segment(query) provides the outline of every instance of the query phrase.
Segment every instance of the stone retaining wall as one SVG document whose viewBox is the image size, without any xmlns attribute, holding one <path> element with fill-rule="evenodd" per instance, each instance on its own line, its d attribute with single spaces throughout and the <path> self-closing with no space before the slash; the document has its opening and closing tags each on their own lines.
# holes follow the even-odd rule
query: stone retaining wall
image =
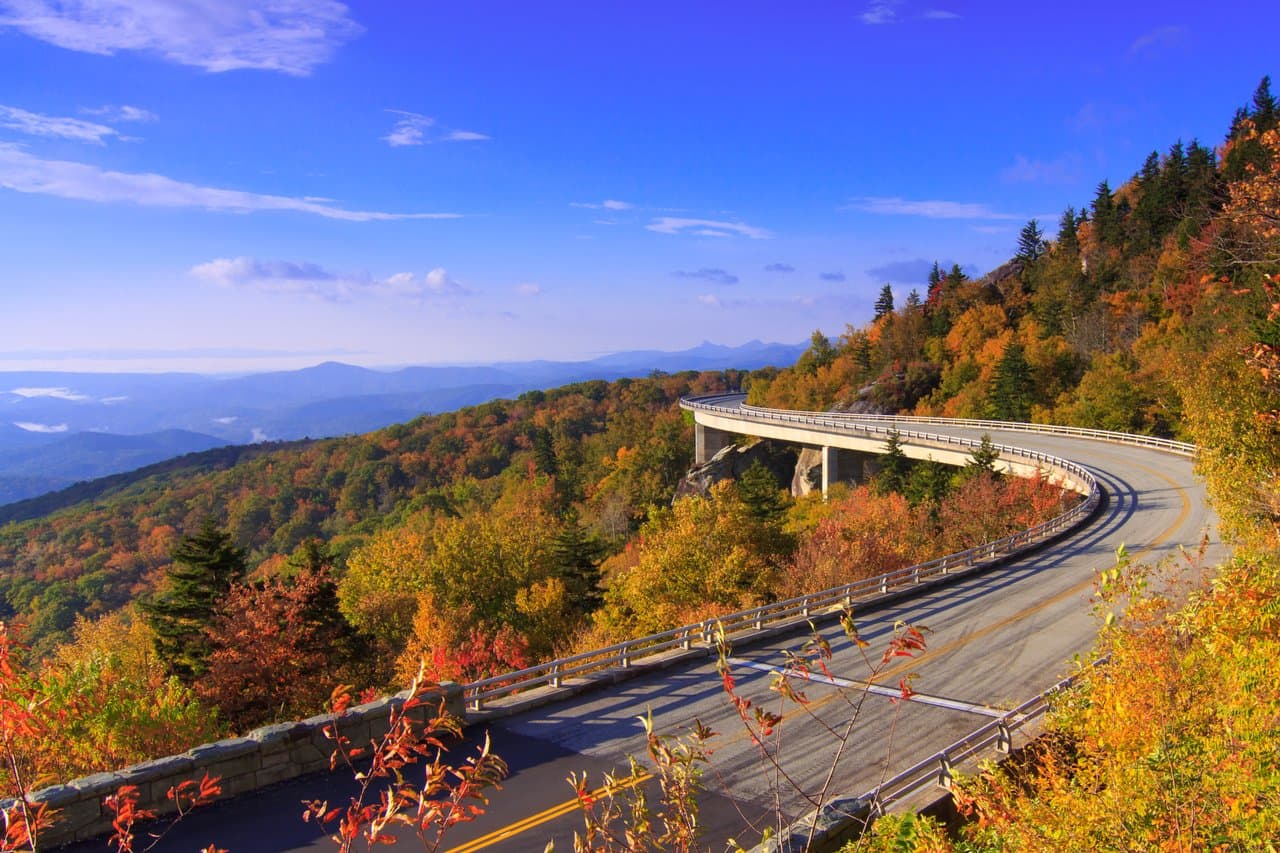
<svg viewBox="0 0 1280 853">
<path fill-rule="evenodd" d="M 407 692 L 354 707 L 341 714 L 326 714 L 299 721 L 266 726 L 237 737 L 198 746 L 180 755 L 165 757 L 117 771 L 100 773 L 34 792 L 30 799 L 59 812 L 55 825 L 39 834 L 42 849 L 109 833 L 114 815 L 102 802 L 125 784 L 139 788 L 138 807 L 153 810 L 162 815 L 174 811 L 174 803 L 166 797 L 169 789 L 189 780 L 199 781 L 205 774 L 220 778 L 223 799 L 327 768 L 335 745 L 322 731 L 331 724 L 356 747 L 383 736 L 388 731 L 391 712 L 406 701 Z M 442 683 L 446 711 L 463 719 L 465 710 L 461 685 Z M 418 722 L 434 711 L 439 698 L 426 697 Z M 0 801 L 1 808 L 12 801 Z"/>
</svg>

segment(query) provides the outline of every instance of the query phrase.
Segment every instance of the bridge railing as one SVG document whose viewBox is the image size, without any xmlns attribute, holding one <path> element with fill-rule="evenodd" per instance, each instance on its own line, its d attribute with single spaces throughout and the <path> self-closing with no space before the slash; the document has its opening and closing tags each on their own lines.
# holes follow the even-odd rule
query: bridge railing
<svg viewBox="0 0 1280 853">
<path fill-rule="evenodd" d="M 1088 669 L 1063 679 L 1046 690 L 881 783 L 858 797 L 840 797 L 803 816 L 774 838 L 757 846 L 751 853 L 794 853 L 837 849 L 857 835 L 895 804 L 927 789 L 951 790 L 956 766 L 994 748 L 998 754 L 1007 756 L 1012 752 L 1014 733 L 1034 723 L 1052 709 L 1055 699 L 1071 686 L 1086 672 L 1107 663 L 1109 656 L 1104 656 L 1090 663 Z"/>
<path fill-rule="evenodd" d="M 1158 437 L 1096 429 L 1032 423 L 979 419 L 965 419 L 919 416 L 881 415 L 831 412 L 823 414 L 824 418 L 869 423 L 901 423 L 949 426 L 1079 437 L 1106 442 L 1151 448 L 1186 456 L 1195 456 L 1196 444 Z M 786 410 L 752 406 L 742 401 L 740 411 L 756 414 L 795 414 Z M 744 395 L 717 395 L 714 399 L 720 400 L 740 398 Z M 695 398 L 700 401 L 712 398 Z"/>
<path fill-rule="evenodd" d="M 1032 548 L 1071 529 L 1092 515 L 1101 500 L 1101 491 L 1093 474 L 1081 465 L 1049 454 L 1005 445 L 994 445 L 1003 456 L 1023 459 L 1048 472 L 1057 471 L 1085 499 L 1054 518 L 1033 527 L 966 550 L 815 593 L 766 604 L 562 658 L 463 685 L 469 710 L 478 711 L 488 702 L 539 687 L 561 687 L 569 679 L 612 667 L 629 668 L 637 658 L 673 651 L 711 646 L 718 629 L 731 636 L 802 621 L 811 617 L 896 594 L 989 561 Z M 746 411 L 716 404 L 723 400 L 739 400 L 741 394 L 681 400 L 683 408 L 710 410 L 746 418 L 788 422 L 835 431 L 857 430 L 885 435 L 893 428 L 876 425 L 860 425 L 815 415 L 773 411 Z M 915 443 L 944 448 L 977 448 L 982 442 L 973 439 L 913 431 L 898 431 L 900 436 Z"/>
</svg>

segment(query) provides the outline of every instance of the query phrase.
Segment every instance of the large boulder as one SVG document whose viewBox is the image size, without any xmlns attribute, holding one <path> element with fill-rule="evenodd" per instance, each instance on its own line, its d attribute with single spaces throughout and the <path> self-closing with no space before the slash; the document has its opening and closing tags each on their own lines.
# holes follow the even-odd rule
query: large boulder
<svg viewBox="0 0 1280 853">
<path fill-rule="evenodd" d="M 790 483 L 794 475 L 797 456 L 795 449 L 766 440 L 762 440 L 746 446 L 730 445 L 723 448 L 704 464 L 693 467 L 678 484 L 674 496 L 675 500 L 693 495 L 706 496 L 715 484 L 724 480 L 735 480 L 748 470 L 758 460 L 773 474 L 779 485 Z"/>
<path fill-rule="evenodd" d="M 799 451 L 790 486 L 792 496 L 797 498 L 805 496 L 821 488 L 822 466 L 822 454 L 820 449 L 816 448 L 805 447 Z"/>
</svg>

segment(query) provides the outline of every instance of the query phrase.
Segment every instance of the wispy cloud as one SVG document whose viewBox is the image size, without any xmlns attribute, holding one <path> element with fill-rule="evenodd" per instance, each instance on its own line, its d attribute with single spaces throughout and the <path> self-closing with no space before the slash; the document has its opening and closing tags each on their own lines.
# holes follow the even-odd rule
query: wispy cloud
<svg viewBox="0 0 1280 853">
<path fill-rule="evenodd" d="M 859 17 L 864 24 L 877 25 L 891 23 L 897 20 L 897 9 L 901 4 L 900 0 L 872 0 L 864 11 Z"/>
<path fill-rule="evenodd" d="M 622 211 L 633 209 L 634 205 L 628 202 L 612 199 L 607 199 L 599 203 L 581 202 L 570 202 L 571 207 L 599 210 Z"/>
<path fill-rule="evenodd" d="M 739 277 L 719 268 L 706 267 L 693 271 L 686 271 L 682 270 L 673 272 L 674 277 L 703 280 L 722 285 L 733 285 L 739 282 Z"/>
<path fill-rule="evenodd" d="M 7 27 L 66 49 L 108 56 L 119 51 L 138 51 L 157 55 L 168 61 L 216 72 L 249 69 L 274 71 L 297 76 L 307 76 L 314 67 L 328 60 L 339 46 L 360 34 L 363 29 L 350 17 L 348 7 L 334 0 L 197 0 L 0 0 L 0 28 Z"/>
<path fill-rule="evenodd" d="M 702 236 L 713 236 L 722 237 L 738 235 L 756 239 L 767 239 L 773 236 L 768 230 L 743 223 L 703 219 L 668 217 L 660 217 L 645 227 L 649 230 L 665 234 L 691 233 Z"/>
<path fill-rule="evenodd" d="M 481 141 L 491 139 L 488 135 L 476 132 L 463 130 L 455 130 L 439 127 L 434 118 L 417 113 L 400 110 L 386 110 L 399 117 L 388 135 L 381 138 L 392 147 L 417 146 L 438 142 L 457 141 Z"/>
<path fill-rule="evenodd" d="M 541 286 L 535 283 L 523 283 L 516 286 L 515 291 L 522 296 L 535 297 L 541 295 L 542 291 Z"/>
<path fill-rule="evenodd" d="M 39 433 L 44 433 L 48 434 L 68 432 L 68 425 L 64 423 L 63 424 L 51 425 L 33 422 L 23 421 L 14 421 L 13 425 L 25 431 Z"/>
<path fill-rule="evenodd" d="M 78 392 L 66 387 L 20 387 L 11 389 L 10 393 L 24 398 L 51 398 L 72 401 L 84 401 L 90 399 L 88 395 Z"/>
<path fill-rule="evenodd" d="M 835 271 L 833 272 L 828 272 L 820 273 L 819 279 L 826 282 L 835 283 L 846 282 L 846 276 L 843 272 Z"/>
<path fill-rule="evenodd" d="M 772 263 L 765 266 L 764 269 L 766 272 L 777 273 L 790 273 L 795 271 L 795 267 L 789 264 L 783 263 Z"/>
<path fill-rule="evenodd" d="M 1131 44 L 1126 52 L 1126 58 L 1130 60 L 1139 59 L 1147 55 L 1153 54 L 1164 48 L 1176 46 L 1183 41 L 1188 34 L 1187 27 L 1179 25 L 1166 25 L 1158 28 L 1140 36 Z"/>
<path fill-rule="evenodd" d="M 1015 162 L 1001 171 L 1000 176 L 1002 181 L 1009 183 L 1073 184 L 1080 180 L 1082 172 L 1082 161 L 1078 154 L 1069 154 L 1047 161 L 1038 159 L 1032 160 L 1018 153 L 1015 158 Z"/>
<path fill-rule="evenodd" d="M 999 212 L 984 204 L 959 202 L 942 200 L 909 200 L 898 197 L 861 197 L 841 209 L 854 210 L 877 214 L 915 216 L 936 219 L 969 219 L 1016 220 L 1024 218 L 1018 215 Z"/>
<path fill-rule="evenodd" d="M 217 259 L 192 267 L 188 273 L 200 280 L 223 287 L 251 289 L 271 293 L 293 294 L 311 297 L 330 302 L 349 302 L 357 298 L 378 297 L 393 297 L 422 300 L 467 296 L 474 292 L 450 277 L 444 268 L 436 268 L 421 276 L 408 272 L 399 272 L 385 278 L 376 278 L 365 273 L 340 274 L 309 262 L 265 261 L 247 257 Z"/>
<path fill-rule="evenodd" d="M 156 121 L 159 117 L 154 113 L 145 109 L 129 105 L 105 105 L 100 107 L 80 109 L 82 114 L 103 118 L 109 121 L 122 122 L 147 122 Z"/>
<path fill-rule="evenodd" d="M 104 170 L 96 166 L 70 161 L 40 159 L 14 144 L 0 143 L 0 187 L 22 192 L 104 203 L 128 203 L 151 207 L 190 208 L 239 213 L 263 211 L 290 211 L 311 214 L 331 219 L 359 222 L 416 219 L 455 219 L 461 215 L 454 213 L 400 213 L 349 210 L 308 199 L 210 187 L 183 182 L 154 173 L 125 173 Z"/>
<path fill-rule="evenodd" d="M 866 25 L 880 25 L 897 23 L 905 19 L 913 19 L 933 21 L 951 20 L 960 19 L 960 15 L 951 11 L 934 8 L 927 9 L 915 14 L 903 16 L 901 12 L 903 5 L 902 0 L 871 0 L 858 18 Z"/>
<path fill-rule="evenodd" d="M 112 137 L 122 138 L 117 130 L 108 126 L 75 118 L 50 116 L 25 110 L 13 106 L 0 105 L 0 126 L 29 135 L 65 139 L 102 145 L 105 139 Z"/>
</svg>

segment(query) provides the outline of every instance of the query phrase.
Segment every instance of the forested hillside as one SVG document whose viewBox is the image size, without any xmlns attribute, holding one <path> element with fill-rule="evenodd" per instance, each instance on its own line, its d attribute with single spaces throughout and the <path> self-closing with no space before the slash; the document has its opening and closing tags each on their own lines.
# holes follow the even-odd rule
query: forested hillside
<svg viewBox="0 0 1280 853">
<path fill-rule="evenodd" d="M 583 522 L 608 540 L 626 538 L 651 503 L 669 502 L 676 481 L 691 461 L 692 433 L 674 404 L 681 394 L 725 390 L 739 384 L 738 374 L 661 375 L 650 379 L 588 382 L 417 420 L 358 437 L 327 440 L 265 452 L 227 468 L 217 463 L 154 474 L 42 519 L 0 527 L 0 616 L 20 614 L 27 636 L 41 651 L 66 638 L 77 614 L 93 617 L 111 612 L 153 586 L 179 538 L 212 518 L 246 554 L 250 565 L 284 558 L 309 539 L 321 539 L 337 564 L 375 532 L 429 506 L 446 515 L 493 502 L 511 482 L 554 475 L 557 506 L 577 505 Z"/>
</svg>

